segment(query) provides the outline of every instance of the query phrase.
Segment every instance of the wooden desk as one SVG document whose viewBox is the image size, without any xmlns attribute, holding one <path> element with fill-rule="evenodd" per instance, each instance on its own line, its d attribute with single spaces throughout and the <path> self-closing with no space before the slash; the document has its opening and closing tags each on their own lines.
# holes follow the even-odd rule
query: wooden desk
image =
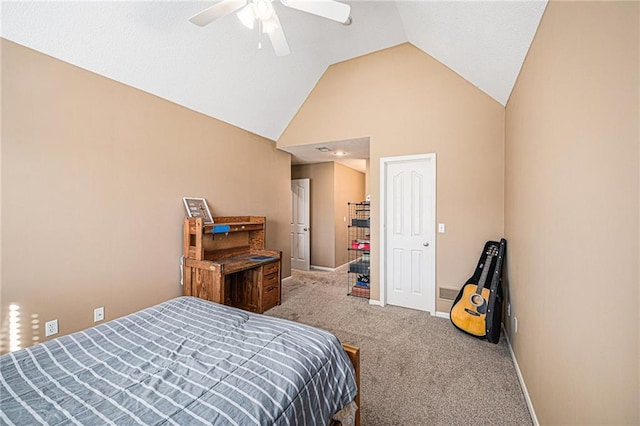
<svg viewBox="0 0 640 426">
<path fill-rule="evenodd" d="M 193 296 L 259 313 L 269 309 L 281 302 L 281 251 L 264 250 L 265 219 L 261 217 L 214 217 L 215 225 L 228 225 L 228 231 L 217 234 L 211 234 L 212 225 L 203 225 L 201 218 L 185 218 L 184 225 L 185 242 L 184 247 L 185 258 L 183 277 L 183 294 Z M 265 256 L 265 259 L 256 259 L 257 256 Z"/>
</svg>

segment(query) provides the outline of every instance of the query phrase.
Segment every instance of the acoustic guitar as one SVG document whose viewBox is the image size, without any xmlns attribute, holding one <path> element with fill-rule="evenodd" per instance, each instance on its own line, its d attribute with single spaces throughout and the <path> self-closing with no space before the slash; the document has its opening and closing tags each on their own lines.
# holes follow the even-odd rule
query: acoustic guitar
<svg viewBox="0 0 640 426">
<path fill-rule="evenodd" d="M 484 336 L 486 333 L 486 316 L 490 290 L 484 287 L 489 271 L 492 259 L 498 254 L 498 246 L 492 245 L 487 248 L 486 257 L 481 275 L 477 285 L 472 283 L 466 284 L 463 289 L 463 293 L 459 300 L 452 308 L 450 314 L 452 322 L 459 328 L 470 334 L 477 336 Z"/>
</svg>

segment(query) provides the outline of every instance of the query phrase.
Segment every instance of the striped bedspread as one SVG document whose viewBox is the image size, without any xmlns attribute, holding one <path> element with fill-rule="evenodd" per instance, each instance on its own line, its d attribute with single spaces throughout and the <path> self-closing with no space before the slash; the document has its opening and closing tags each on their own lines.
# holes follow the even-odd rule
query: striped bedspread
<svg viewBox="0 0 640 426">
<path fill-rule="evenodd" d="M 0 424 L 32 425 L 41 424 L 197 425 L 202 424 L 229 425 L 326 425 L 332 416 L 355 398 L 356 388 L 353 369 L 337 338 L 328 332 L 301 324 L 248 312 L 190 297 L 180 297 L 104 324 L 0 357 Z"/>
</svg>

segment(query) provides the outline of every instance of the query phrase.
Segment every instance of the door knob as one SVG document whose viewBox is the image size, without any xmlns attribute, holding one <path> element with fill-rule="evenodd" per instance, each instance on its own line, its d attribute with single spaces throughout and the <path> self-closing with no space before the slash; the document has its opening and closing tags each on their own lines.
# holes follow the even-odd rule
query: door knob
<svg viewBox="0 0 640 426">
<path fill-rule="evenodd" d="M 429 246 L 429 242 L 425 242 L 424 241 L 423 246 L 428 247 Z"/>
<path fill-rule="evenodd" d="M 308 231 L 308 228 L 305 228 L 302 230 L 307 231 Z"/>
</svg>

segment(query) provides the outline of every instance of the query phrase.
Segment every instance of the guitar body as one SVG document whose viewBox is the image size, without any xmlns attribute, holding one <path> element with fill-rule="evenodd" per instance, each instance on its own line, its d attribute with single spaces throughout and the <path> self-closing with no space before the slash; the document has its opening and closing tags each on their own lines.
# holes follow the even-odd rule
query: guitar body
<svg viewBox="0 0 640 426">
<path fill-rule="evenodd" d="M 478 286 L 475 284 L 466 284 L 462 290 L 462 296 L 456 304 L 452 308 L 450 314 L 451 321 L 460 329 L 475 336 L 484 336 L 486 333 L 486 314 L 490 291 L 484 287 L 478 295 L 477 292 Z M 481 304 L 477 307 L 478 301 L 474 304 L 472 300 L 477 295 L 481 296 Z"/>
<path fill-rule="evenodd" d="M 502 313 L 502 270 L 506 252 L 506 240 L 501 238 L 500 242 L 494 241 L 486 241 L 483 250 L 473 275 L 466 281 L 453 302 L 450 314 L 450 319 L 454 326 L 463 332 L 481 339 L 487 340 L 492 343 L 498 343 L 500 336 Z"/>
</svg>

